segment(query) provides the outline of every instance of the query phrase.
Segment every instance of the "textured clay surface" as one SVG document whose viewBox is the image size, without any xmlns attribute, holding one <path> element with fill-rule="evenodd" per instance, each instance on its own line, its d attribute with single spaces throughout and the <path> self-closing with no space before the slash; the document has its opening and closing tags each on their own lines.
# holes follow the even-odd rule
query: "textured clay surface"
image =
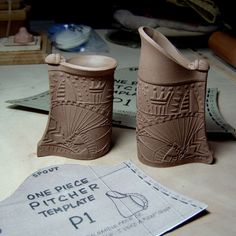
<svg viewBox="0 0 236 236">
<path fill-rule="evenodd" d="M 165 37 L 158 32 L 150 28 L 142 27 L 139 30 L 142 41 L 137 92 L 137 138 L 138 156 L 141 162 L 154 166 L 165 167 L 194 162 L 212 163 L 213 157 L 208 145 L 205 128 L 205 102 L 206 80 L 208 71 L 208 67 L 206 62 L 202 60 L 197 60 L 194 62 L 188 62 L 170 43 Z M 164 71 L 166 65 L 159 65 L 151 67 L 157 63 L 168 63 L 168 70 Z M 161 37 L 160 44 L 158 40 L 159 35 Z M 149 52 L 152 52 L 151 58 Z M 159 68 L 160 72 L 155 68 Z"/>
<path fill-rule="evenodd" d="M 49 76 L 50 86 L 51 104 L 47 127 L 43 137 L 38 145 L 38 156 L 55 155 L 79 159 L 92 159 L 100 157 L 109 151 L 111 142 L 112 126 L 112 110 L 113 88 L 114 79 L 113 77 L 115 66 L 115 60 L 111 58 L 114 63 L 109 69 L 88 71 L 82 69 L 72 68 L 62 60 L 62 64 L 58 60 L 58 56 L 54 56 L 56 62 L 51 62 L 49 57 L 46 61 L 53 63 L 59 63 L 49 66 Z M 91 56 L 88 60 L 94 59 Z"/>
</svg>

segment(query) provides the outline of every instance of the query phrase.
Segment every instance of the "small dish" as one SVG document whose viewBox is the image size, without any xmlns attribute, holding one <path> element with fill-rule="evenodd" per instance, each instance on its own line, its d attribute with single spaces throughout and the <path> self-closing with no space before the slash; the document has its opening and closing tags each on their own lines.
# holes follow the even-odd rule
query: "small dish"
<svg viewBox="0 0 236 236">
<path fill-rule="evenodd" d="M 57 48 L 64 50 L 70 50 L 74 48 L 76 48 L 85 43 L 89 40 L 91 32 L 91 27 L 85 25 L 67 24 L 56 24 L 50 28 L 48 32 L 51 37 L 52 42 L 54 43 Z"/>
</svg>

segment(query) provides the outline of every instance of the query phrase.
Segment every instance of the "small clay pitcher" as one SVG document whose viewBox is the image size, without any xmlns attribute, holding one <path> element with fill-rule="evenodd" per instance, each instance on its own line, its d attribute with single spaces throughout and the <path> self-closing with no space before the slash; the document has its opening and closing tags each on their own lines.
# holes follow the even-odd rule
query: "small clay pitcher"
<svg viewBox="0 0 236 236">
<path fill-rule="evenodd" d="M 139 32 L 141 39 L 141 49 L 138 76 L 137 97 L 137 140 L 138 156 L 140 161 L 146 164 L 159 167 L 164 167 L 193 162 L 212 163 L 213 157 L 208 145 L 205 126 L 205 98 L 206 84 L 209 67 L 209 64 L 204 59 L 198 59 L 192 62 L 185 58 L 166 37 L 156 30 L 149 27 L 140 27 Z"/>
<path fill-rule="evenodd" d="M 49 72 L 50 94 L 50 109 L 47 126 L 44 134 L 41 140 L 38 144 L 37 156 L 55 155 L 78 159 L 92 159 L 100 157 L 107 153 L 110 149 L 112 129 L 112 115 L 114 83 L 114 71 L 117 65 L 116 59 L 109 57 L 98 55 L 80 55 L 70 59 L 66 60 L 58 54 L 50 54 L 45 60 L 49 65 L 48 74 Z"/>
</svg>

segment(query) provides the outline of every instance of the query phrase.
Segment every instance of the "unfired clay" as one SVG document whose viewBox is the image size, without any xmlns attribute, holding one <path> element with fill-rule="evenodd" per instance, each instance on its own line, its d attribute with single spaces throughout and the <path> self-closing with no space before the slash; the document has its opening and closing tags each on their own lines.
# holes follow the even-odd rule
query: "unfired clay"
<svg viewBox="0 0 236 236">
<path fill-rule="evenodd" d="M 156 30 L 148 27 L 140 27 L 139 32 L 141 39 L 141 50 L 138 76 L 137 99 L 137 137 L 138 157 L 143 163 L 154 166 L 171 166 L 193 162 L 212 163 L 213 157 L 208 145 L 205 128 L 205 97 L 206 83 L 209 67 L 208 63 L 202 59 L 198 59 L 192 62 L 187 59 L 171 44 L 166 37 Z"/>
<path fill-rule="evenodd" d="M 114 73 L 116 66 L 116 62 L 113 58 L 97 55 L 82 55 L 66 60 L 58 54 L 50 54 L 45 60 L 49 65 L 49 76 L 51 103 L 47 127 L 42 139 L 39 143 L 37 152 L 38 156 L 55 155 L 79 159 L 92 159 L 100 157 L 109 151 L 111 142 L 112 126 L 112 113 L 113 95 Z"/>
<path fill-rule="evenodd" d="M 14 35 L 14 43 L 25 44 L 29 43 L 34 41 L 34 39 L 33 35 L 29 33 L 25 27 L 21 27 L 21 29 L 20 27 L 18 33 Z"/>
</svg>

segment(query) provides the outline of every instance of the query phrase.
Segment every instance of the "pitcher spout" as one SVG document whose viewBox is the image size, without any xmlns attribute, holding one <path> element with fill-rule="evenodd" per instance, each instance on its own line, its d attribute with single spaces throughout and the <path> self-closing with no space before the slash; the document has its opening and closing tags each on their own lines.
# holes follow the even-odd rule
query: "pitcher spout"
<svg viewBox="0 0 236 236">
<path fill-rule="evenodd" d="M 150 83 L 159 83 L 164 84 L 173 83 L 180 83 L 192 80 L 202 81 L 206 80 L 208 69 L 209 71 L 209 66 L 208 62 L 202 59 L 193 62 L 183 56 L 183 55 L 166 37 L 156 30 L 149 27 L 140 27 L 139 32 L 141 39 L 141 50 L 139 68 L 139 77 Z"/>
</svg>

